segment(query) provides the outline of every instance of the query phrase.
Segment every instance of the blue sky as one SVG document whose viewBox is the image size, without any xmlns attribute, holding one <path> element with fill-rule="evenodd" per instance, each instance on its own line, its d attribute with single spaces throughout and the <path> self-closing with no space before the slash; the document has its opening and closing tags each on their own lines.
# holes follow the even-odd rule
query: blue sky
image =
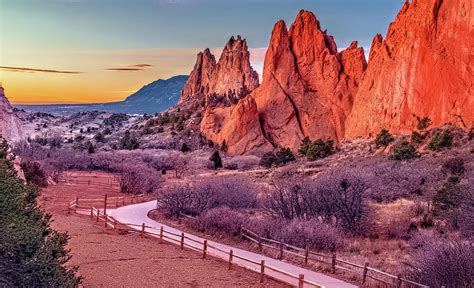
<svg viewBox="0 0 474 288">
<path fill-rule="evenodd" d="M 49 85 L 45 92 L 60 97 L 60 88 L 56 92 L 53 86 L 59 80 L 64 81 L 87 78 L 90 74 L 112 83 L 121 82 L 120 77 L 134 80 L 116 88 L 124 93 L 86 95 L 87 101 L 92 101 L 98 97 L 105 101 L 117 100 L 151 80 L 169 77 L 173 74 L 188 73 L 194 64 L 195 52 L 206 47 L 217 48 L 223 47 L 230 36 L 239 34 L 246 38 L 250 48 L 267 48 L 273 24 L 283 18 L 289 26 L 301 8 L 314 12 L 324 28 L 334 37 L 339 48 L 347 47 L 354 39 L 362 46 L 369 48 L 375 33 L 385 34 L 389 24 L 403 4 L 403 0 L 219 0 L 0 0 L 0 66 L 79 71 L 84 73 L 58 78 L 42 76 L 37 78 Z M 145 72 L 114 73 L 98 68 L 104 66 L 130 66 L 144 61 L 153 62 L 153 54 L 157 60 Z M 173 51 L 184 51 L 176 69 L 171 69 L 172 63 L 157 51 Z M 49 96 L 16 91 L 12 86 L 13 101 L 29 102 L 23 99 Z M 0 81 L 16 84 L 21 83 L 14 71 L 0 71 Z M 156 51 L 147 58 L 133 58 L 133 54 L 142 55 L 145 51 Z M 57 99 L 58 102 L 75 102 L 70 100 Z M 116 58 L 102 56 L 118 55 Z M 106 88 L 105 83 L 100 89 Z M 89 93 L 95 89 L 91 87 Z"/>
</svg>

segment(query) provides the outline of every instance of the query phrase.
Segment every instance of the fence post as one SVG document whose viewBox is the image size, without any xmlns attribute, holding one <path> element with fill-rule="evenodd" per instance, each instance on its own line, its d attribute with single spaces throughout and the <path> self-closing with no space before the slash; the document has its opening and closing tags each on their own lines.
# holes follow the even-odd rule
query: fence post
<svg viewBox="0 0 474 288">
<path fill-rule="evenodd" d="M 263 283 L 264 281 L 265 265 L 265 261 L 263 260 L 261 260 L 260 275 L 261 273 L 260 278 L 260 283 Z"/>
<path fill-rule="evenodd" d="M 108 224 L 108 220 L 107 213 L 106 215 L 104 210 L 104 221 L 105 219 L 104 223 L 104 227 L 107 228 Z"/>
<path fill-rule="evenodd" d="M 231 249 L 229 253 L 228 268 L 228 270 L 231 270 L 232 266 L 233 256 L 233 250 Z"/>
<path fill-rule="evenodd" d="M 397 288 L 400 288 L 401 286 L 402 281 L 401 280 L 401 275 L 398 275 L 397 278 Z"/>
<path fill-rule="evenodd" d="M 115 231 L 116 227 L 116 221 L 117 220 L 113 219 L 113 228 Z"/>
<path fill-rule="evenodd" d="M 96 222 L 99 222 L 99 216 L 100 210 L 99 209 L 95 209 L 97 210 L 96 213 L 97 213 L 96 218 Z"/>
<path fill-rule="evenodd" d="M 106 214 L 107 206 L 107 194 L 105 194 L 104 199 L 104 216 Z"/>
<path fill-rule="evenodd" d="M 79 204 L 79 197 L 76 196 L 76 208 L 78 208 Z"/>
<path fill-rule="evenodd" d="M 283 259 L 283 255 L 284 243 L 282 242 L 280 242 L 280 252 L 279 259 L 281 260 Z"/>
<path fill-rule="evenodd" d="M 368 270 L 369 263 L 367 262 L 365 262 L 363 270 L 363 277 L 362 284 L 365 284 Z"/>
<path fill-rule="evenodd" d="M 298 288 L 303 288 L 304 286 L 304 274 L 299 274 L 299 279 L 298 279 L 299 281 Z"/>
<path fill-rule="evenodd" d="M 90 179 L 88 182 L 88 185 L 92 184 L 91 183 Z"/>
<path fill-rule="evenodd" d="M 142 223 L 141 236 L 143 237 L 145 234 L 145 223 Z"/>
<path fill-rule="evenodd" d="M 259 251 L 262 252 L 262 241 L 260 236 L 259 235 L 258 241 Z"/>
<path fill-rule="evenodd" d="M 309 264 L 308 263 L 309 253 L 309 247 L 307 246 L 305 250 L 305 265 Z"/>
<path fill-rule="evenodd" d="M 90 212 L 90 216 L 92 219 L 93 215 L 93 207 L 91 207 Z"/>
<path fill-rule="evenodd" d="M 180 242 L 181 250 L 185 249 L 184 248 L 184 232 L 182 232 L 181 237 L 181 244 Z"/>
<path fill-rule="evenodd" d="M 163 235 L 164 229 L 162 225 L 160 228 L 160 241 L 164 240 L 163 239 Z"/>
<path fill-rule="evenodd" d="M 332 267 L 332 273 L 335 273 L 336 269 L 336 253 L 333 253 L 332 258 L 332 265 L 331 263 Z"/>
<path fill-rule="evenodd" d="M 204 240 L 203 249 L 203 259 L 207 258 L 206 257 L 207 251 L 207 240 Z"/>
</svg>

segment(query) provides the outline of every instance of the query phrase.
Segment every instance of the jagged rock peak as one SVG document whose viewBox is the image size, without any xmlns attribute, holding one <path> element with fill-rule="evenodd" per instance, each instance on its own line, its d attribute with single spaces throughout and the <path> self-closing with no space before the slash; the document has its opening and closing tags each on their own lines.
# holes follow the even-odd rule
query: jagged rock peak
<svg viewBox="0 0 474 288">
<path fill-rule="evenodd" d="M 231 98 L 239 99 L 255 89 L 259 84 L 258 73 L 250 66 L 250 53 L 245 39 L 238 35 L 237 38 L 231 37 L 225 46 L 217 63 L 209 48 L 198 54 L 197 61 L 183 90 L 180 102 L 184 101 L 196 96 L 204 96 L 206 103 L 210 102 L 212 98 L 221 98 L 220 96 Z"/>
<path fill-rule="evenodd" d="M 192 71 L 190 74 L 181 94 L 180 102 L 188 100 L 192 97 L 196 95 L 208 92 L 210 83 L 217 64 L 215 58 L 207 47 L 203 52 L 198 53 L 196 62 Z"/>
<path fill-rule="evenodd" d="M 297 149 L 302 138 L 307 136 L 312 139 L 323 138 L 331 138 L 337 141 L 343 139 L 345 120 L 352 107 L 352 101 L 358 88 L 358 84 L 366 68 L 366 62 L 363 49 L 357 46 L 356 41 L 347 49 L 338 54 L 336 43 L 332 36 L 321 30 L 321 26 L 315 15 L 309 11 L 301 10 L 288 31 L 285 22 L 280 21 L 275 24 L 265 59 L 263 79 L 262 85 L 251 94 L 255 99 L 260 115 L 260 120 L 264 133 L 269 141 L 275 146 L 289 147 L 293 149 Z"/>
<path fill-rule="evenodd" d="M 257 72 L 251 67 L 250 60 L 250 55 L 246 40 L 239 35 L 236 40 L 233 35 L 225 46 L 218 62 L 211 86 L 210 92 L 219 95 L 231 94 L 236 97 L 239 98 L 246 95 L 258 87 L 259 81 Z"/>
</svg>

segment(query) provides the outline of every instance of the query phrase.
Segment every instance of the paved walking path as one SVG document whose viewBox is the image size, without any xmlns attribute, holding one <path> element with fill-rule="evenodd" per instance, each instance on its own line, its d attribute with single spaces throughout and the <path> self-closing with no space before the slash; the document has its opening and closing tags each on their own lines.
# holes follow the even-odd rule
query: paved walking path
<svg viewBox="0 0 474 288">
<path fill-rule="evenodd" d="M 288 272 L 295 275 L 304 274 L 304 278 L 327 288 L 347 288 L 356 286 L 338 279 L 330 277 L 324 274 L 313 271 L 282 261 L 220 243 L 208 240 L 208 244 L 228 252 L 226 253 L 210 248 L 208 250 L 208 254 L 228 261 L 229 256 L 229 252 L 232 248 L 234 255 L 241 256 L 259 262 L 265 259 L 265 264 Z M 164 230 L 180 235 L 182 231 L 153 220 L 148 217 L 148 212 L 156 208 L 156 201 L 151 201 L 143 203 L 125 206 L 108 212 L 119 222 L 140 225 L 143 223 L 148 226 L 157 228 L 146 228 L 147 231 L 159 234 L 160 227 L 163 226 Z M 295 286 L 299 285 L 297 280 L 293 278 L 271 270 L 267 268 L 265 273 L 272 277 Z M 234 257 L 233 263 L 253 270 L 259 272 L 260 266 Z M 186 237 L 202 242 L 205 239 L 185 232 Z M 185 239 L 185 243 L 195 246 L 198 245 L 191 240 Z M 167 235 L 173 238 L 180 243 L 180 237 Z M 130 226 L 138 230 L 142 229 L 138 227 Z M 314 286 L 306 284 L 305 287 L 312 287 Z"/>
</svg>

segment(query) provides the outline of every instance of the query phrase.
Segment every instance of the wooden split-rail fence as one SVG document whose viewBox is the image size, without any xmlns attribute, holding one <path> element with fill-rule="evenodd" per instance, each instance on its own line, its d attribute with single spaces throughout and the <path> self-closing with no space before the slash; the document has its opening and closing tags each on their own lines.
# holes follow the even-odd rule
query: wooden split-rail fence
<svg viewBox="0 0 474 288">
<path fill-rule="evenodd" d="M 58 183 L 72 184 L 81 185 L 86 185 L 97 186 L 107 188 L 116 188 L 120 187 L 120 182 L 116 179 L 110 179 L 106 182 L 82 179 L 68 179 L 62 178 L 58 180 Z"/>
<path fill-rule="evenodd" d="M 239 259 L 245 262 L 258 266 L 258 270 L 250 269 L 260 274 L 260 283 L 264 283 L 265 277 L 275 278 L 268 271 L 272 271 L 286 276 L 295 280 L 298 284 L 297 288 L 302 288 L 306 285 L 310 285 L 317 288 L 324 288 L 324 286 L 304 278 L 304 274 L 296 275 L 270 265 L 266 264 L 264 260 L 258 261 L 253 260 L 237 254 L 231 249 L 227 251 L 209 243 L 207 239 L 201 240 L 197 240 L 188 236 L 183 232 L 180 234 L 165 230 L 164 226 L 156 227 L 148 226 L 143 223 L 140 225 L 128 223 L 122 223 L 107 214 L 106 210 L 107 204 L 107 196 L 103 199 L 75 199 L 70 202 L 68 208 L 69 211 L 80 209 L 84 210 L 87 207 L 78 205 L 79 203 L 104 201 L 104 205 L 102 210 L 93 206 L 88 208 L 91 218 L 98 223 L 104 223 L 104 227 L 108 227 L 122 231 L 138 233 L 142 236 L 150 235 L 162 241 L 164 240 L 179 245 L 181 249 L 187 248 L 201 253 L 204 260 L 212 250 L 228 255 L 227 266 L 230 271 L 236 263 L 234 259 Z M 146 198 L 141 195 L 139 198 L 134 198 L 135 200 L 126 201 L 123 203 L 141 203 L 136 201 L 144 202 Z"/>
<path fill-rule="evenodd" d="M 306 266 L 311 261 L 313 261 L 329 265 L 331 266 L 332 273 L 336 273 L 336 270 L 341 270 L 360 276 L 362 284 L 366 284 L 368 279 L 371 279 L 378 282 L 398 288 L 403 287 L 417 287 L 428 288 L 428 286 L 410 280 L 402 277 L 401 275 L 393 275 L 379 270 L 369 266 L 368 261 L 362 265 L 343 260 L 336 257 L 336 252 L 329 255 L 312 251 L 307 248 L 296 247 L 296 246 L 279 241 L 263 237 L 248 229 L 242 228 L 240 232 L 242 238 L 246 239 L 256 244 L 260 252 L 263 252 L 263 248 L 268 248 L 277 252 L 277 256 L 279 260 L 282 260 L 286 254 L 301 259 Z M 181 216 L 189 220 L 196 220 L 195 217 L 180 213 Z"/>
</svg>

